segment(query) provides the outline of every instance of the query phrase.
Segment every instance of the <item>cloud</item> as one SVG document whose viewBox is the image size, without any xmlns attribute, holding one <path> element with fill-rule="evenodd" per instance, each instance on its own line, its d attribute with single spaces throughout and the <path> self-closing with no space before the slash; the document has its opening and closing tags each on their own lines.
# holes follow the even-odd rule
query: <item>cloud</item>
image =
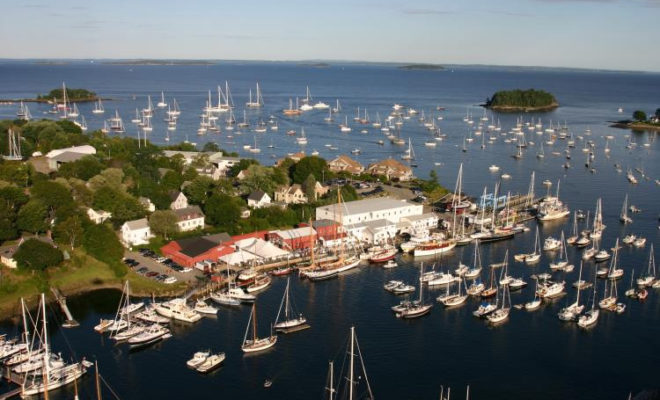
<svg viewBox="0 0 660 400">
<path fill-rule="evenodd" d="M 428 9 L 404 9 L 401 11 L 405 14 L 412 15 L 446 15 L 453 14 L 456 12 L 446 10 Z"/>
</svg>

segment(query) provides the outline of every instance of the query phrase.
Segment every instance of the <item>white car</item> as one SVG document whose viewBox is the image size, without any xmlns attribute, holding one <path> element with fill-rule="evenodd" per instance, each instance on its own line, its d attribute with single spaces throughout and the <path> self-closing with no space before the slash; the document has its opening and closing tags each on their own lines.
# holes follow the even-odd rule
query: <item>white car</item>
<svg viewBox="0 0 660 400">
<path fill-rule="evenodd" d="M 177 282 L 178 281 L 176 277 L 170 276 L 163 280 L 163 283 L 168 284 L 173 284 Z"/>
</svg>

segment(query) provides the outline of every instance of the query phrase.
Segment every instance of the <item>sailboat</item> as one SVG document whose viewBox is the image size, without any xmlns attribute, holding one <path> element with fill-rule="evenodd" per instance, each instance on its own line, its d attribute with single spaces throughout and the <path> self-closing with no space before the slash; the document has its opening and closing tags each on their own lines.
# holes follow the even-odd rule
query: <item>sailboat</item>
<svg viewBox="0 0 660 400">
<path fill-rule="evenodd" d="M 597 286 L 594 278 L 592 305 L 591 309 L 584 314 L 579 317 L 577 323 L 579 327 L 583 328 L 587 328 L 593 325 L 597 322 L 599 315 L 599 310 L 596 306 Z"/>
<path fill-rule="evenodd" d="M 22 397 L 38 395 L 69 384 L 81 378 L 93 364 L 87 361 L 78 362 L 67 365 L 61 357 L 55 356 L 59 362 L 56 364 L 51 362 L 52 356 L 48 339 L 45 296 L 42 292 L 40 305 L 42 321 L 42 334 L 40 335 L 42 342 L 43 356 L 40 368 L 27 373 L 23 381 L 21 393 Z"/>
<path fill-rule="evenodd" d="M 345 123 L 340 125 L 340 130 L 342 133 L 346 133 L 351 132 L 352 129 L 348 124 L 347 116 L 345 116 Z"/>
<path fill-rule="evenodd" d="M 258 108 L 263 107 L 264 103 L 260 87 L 258 81 L 256 84 L 256 98 L 254 102 L 252 99 L 252 92 L 250 88 L 249 95 L 249 100 L 246 104 L 247 109 L 248 108 Z"/>
<path fill-rule="evenodd" d="M 566 272 L 569 272 L 573 270 L 573 265 L 569 265 L 569 261 L 568 261 L 566 241 L 564 236 L 564 232 L 562 231 L 560 240 L 561 244 L 559 248 L 560 253 L 559 256 L 559 260 L 549 265 L 551 270 L 562 270 Z"/>
<path fill-rule="evenodd" d="M 579 238 L 578 232 L 577 221 L 577 212 L 574 212 L 574 216 L 572 229 L 570 237 L 566 239 L 566 243 L 572 245 L 576 243 Z"/>
<path fill-rule="evenodd" d="M 422 271 L 420 266 L 419 290 L 420 294 L 419 301 L 410 303 L 405 307 L 396 313 L 397 318 L 402 318 L 409 319 L 416 318 L 420 317 L 429 313 L 433 305 L 433 303 L 425 304 L 423 300 L 423 288 L 424 286 L 421 277 Z"/>
<path fill-rule="evenodd" d="M 621 278 L 624 273 L 623 269 L 618 268 L 618 257 L 619 243 L 619 239 L 617 238 L 615 243 L 615 247 L 613 249 L 613 253 L 608 272 L 607 273 L 607 278 L 611 280 L 615 280 Z"/>
<path fill-rule="evenodd" d="M 533 311 L 538 309 L 541 305 L 543 300 L 539 297 L 539 293 L 538 282 L 537 280 L 536 288 L 534 293 L 534 297 L 531 301 L 524 304 L 524 306 L 525 310 L 529 311 Z"/>
<path fill-rule="evenodd" d="M 497 309 L 490 313 L 486 315 L 487 320 L 492 324 L 500 323 L 506 320 L 509 316 L 511 308 L 511 302 L 509 290 L 508 285 L 502 285 L 502 300 L 501 304 Z"/>
<path fill-rule="evenodd" d="M 93 114 L 102 114 L 104 113 L 104 109 L 101 98 L 99 97 L 98 101 L 96 102 L 93 110 L 92 111 Z"/>
<path fill-rule="evenodd" d="M 165 101 L 164 93 L 165 92 L 161 91 L 161 98 L 159 102 L 158 102 L 156 106 L 159 108 L 163 109 L 167 107 L 168 105 Z"/>
<path fill-rule="evenodd" d="M 450 285 L 447 286 L 447 291 L 446 295 L 438 297 L 437 300 L 441 303 L 446 307 L 453 307 L 458 306 L 464 304 L 468 297 L 468 294 L 463 294 L 461 290 L 461 286 L 465 286 L 465 280 L 461 277 L 459 277 L 457 287 L 458 285 L 458 292 L 450 294 Z"/>
<path fill-rule="evenodd" d="M 373 400 L 374 396 L 367 375 L 364 362 L 355 331 L 355 327 L 351 325 L 350 332 L 350 342 L 347 347 L 346 352 L 349 358 L 346 375 L 339 383 L 346 383 L 335 388 L 334 381 L 334 362 L 329 362 L 328 383 L 325 389 L 328 393 L 327 400 L 346 399 L 352 400 L 359 399 Z M 356 377 L 356 369 L 361 370 Z M 356 356 L 360 361 L 356 363 Z"/>
<path fill-rule="evenodd" d="M 482 269 L 481 259 L 479 249 L 479 240 L 476 238 L 474 246 L 474 251 L 472 268 L 465 272 L 464 277 L 467 279 L 474 279 L 478 277 L 481 273 Z"/>
<path fill-rule="evenodd" d="M 414 151 L 411 142 L 411 138 L 409 137 L 408 143 L 408 147 L 404 152 L 404 153 L 401 157 L 401 159 L 406 160 L 414 160 L 415 158 Z"/>
<path fill-rule="evenodd" d="M 301 130 L 301 136 L 300 136 L 296 138 L 296 142 L 300 145 L 306 145 L 308 142 L 305 134 L 304 127 L 302 127 Z"/>
<path fill-rule="evenodd" d="M 626 194 L 624 200 L 620 216 L 620 221 L 625 224 L 633 222 L 632 218 L 628 216 L 628 194 Z"/>
<path fill-rule="evenodd" d="M 293 107 L 292 99 L 290 97 L 289 102 L 289 108 L 283 110 L 283 114 L 289 116 L 296 116 L 301 114 L 302 112 L 298 107 L 294 108 Z M 296 102 L 297 104 L 298 100 L 296 97 Z"/>
<path fill-rule="evenodd" d="M 568 306 L 561 309 L 558 314 L 558 318 L 563 321 L 572 321 L 577 320 L 584 308 L 584 306 L 579 304 L 580 296 L 580 286 L 577 287 L 576 301 Z M 579 277 L 578 281 L 582 280 L 581 279 L 582 271 L 582 261 L 580 265 Z"/>
<path fill-rule="evenodd" d="M 652 243 L 650 248 L 648 266 L 647 271 L 645 275 L 641 275 L 637 280 L 637 286 L 644 287 L 651 286 L 654 284 L 656 271 L 655 270 L 654 252 L 653 245 Z"/>
<path fill-rule="evenodd" d="M 286 333 L 288 331 L 298 330 L 298 328 L 309 327 L 306 323 L 307 321 L 305 317 L 301 314 L 296 314 L 294 310 L 292 302 L 290 298 L 290 278 L 287 278 L 287 283 L 283 297 L 273 327 L 277 331 L 282 331 Z M 279 320 L 282 315 L 283 319 Z"/>
<path fill-rule="evenodd" d="M 272 328 L 270 336 L 263 338 L 257 338 L 257 325 L 256 304 L 253 303 L 252 308 L 246 329 L 243 342 L 241 348 L 243 352 L 248 353 L 263 351 L 272 347 L 277 343 L 277 336 L 272 334 Z M 251 326 L 252 328 L 252 338 L 248 340 L 247 336 Z"/>
</svg>

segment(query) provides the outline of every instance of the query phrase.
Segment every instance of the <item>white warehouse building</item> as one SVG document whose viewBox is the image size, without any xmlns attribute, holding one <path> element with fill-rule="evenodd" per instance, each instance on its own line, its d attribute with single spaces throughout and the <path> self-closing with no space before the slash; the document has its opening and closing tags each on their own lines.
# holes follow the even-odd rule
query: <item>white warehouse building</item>
<svg viewBox="0 0 660 400">
<path fill-rule="evenodd" d="M 398 229 L 399 224 L 403 218 L 423 215 L 423 205 L 386 197 L 354 201 L 345 203 L 340 206 L 336 205 L 321 206 L 316 209 L 316 220 L 328 219 L 336 221 L 342 224 L 348 235 L 365 243 L 380 244 L 394 237 Z"/>
</svg>

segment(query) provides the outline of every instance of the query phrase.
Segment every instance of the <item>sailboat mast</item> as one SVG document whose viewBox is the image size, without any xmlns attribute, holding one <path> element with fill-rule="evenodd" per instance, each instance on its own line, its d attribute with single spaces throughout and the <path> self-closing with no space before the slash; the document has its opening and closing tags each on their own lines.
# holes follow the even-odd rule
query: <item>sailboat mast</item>
<svg viewBox="0 0 660 400">
<path fill-rule="evenodd" d="M 350 358 L 350 366 L 349 389 L 349 400 L 353 400 L 353 389 L 354 381 L 353 383 L 354 371 L 354 349 L 355 337 L 354 326 L 352 326 L 351 329 L 351 335 Z"/>
<path fill-rule="evenodd" d="M 330 370 L 330 381 L 329 396 L 329 400 L 333 400 L 334 388 L 333 389 L 334 381 L 334 365 L 333 361 L 331 361 L 329 362 Z"/>
<path fill-rule="evenodd" d="M 100 378 L 98 370 L 98 361 L 95 361 L 95 378 L 96 384 L 97 400 L 102 400 L 101 390 L 100 383 Z"/>
<path fill-rule="evenodd" d="M 253 328 L 253 343 L 255 343 L 257 338 L 256 327 L 256 321 L 257 317 L 256 312 L 256 304 L 253 303 L 253 310 L 252 308 L 253 316 L 252 322 Z"/>
</svg>

